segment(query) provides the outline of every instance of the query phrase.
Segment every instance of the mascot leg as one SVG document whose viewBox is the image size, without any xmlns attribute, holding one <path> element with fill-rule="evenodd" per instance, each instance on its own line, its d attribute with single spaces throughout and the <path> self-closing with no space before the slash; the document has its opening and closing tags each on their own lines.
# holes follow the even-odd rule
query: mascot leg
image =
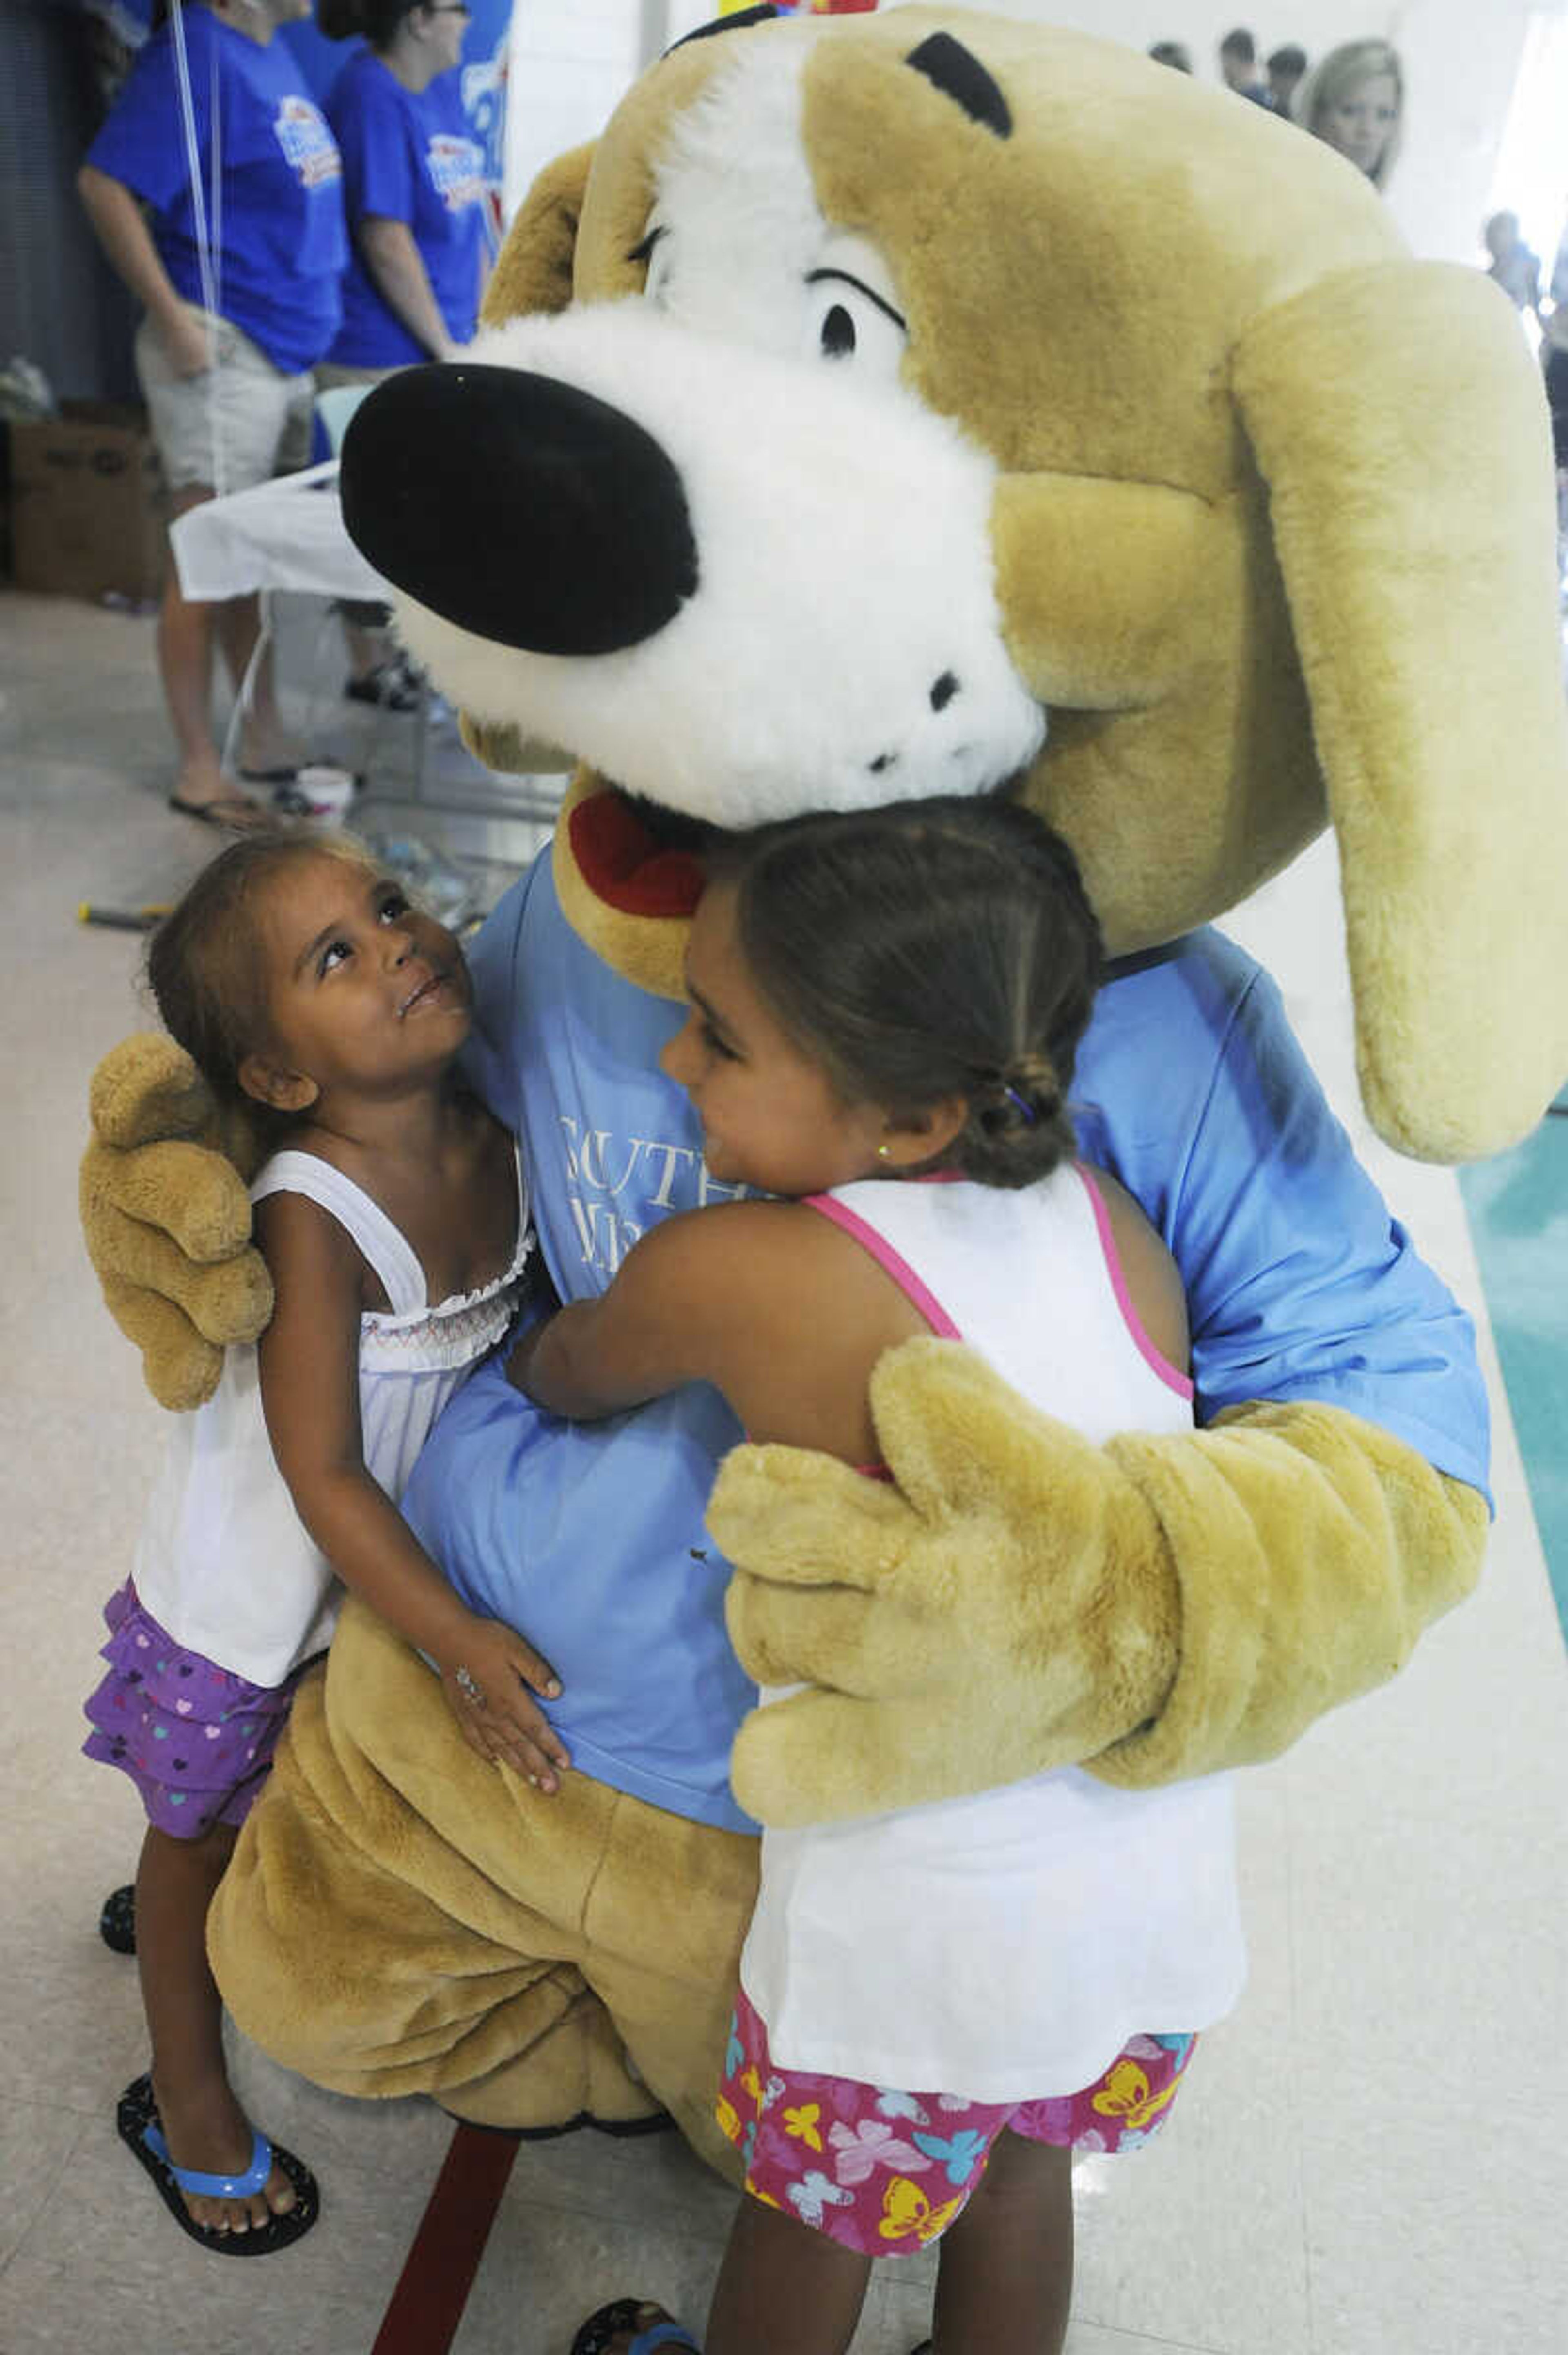
<svg viewBox="0 0 1568 2355">
<path fill-rule="evenodd" d="M 632 2124 L 667 2107 L 701 2154 L 733 2172 L 711 2115 L 740 1944 L 755 1889 L 755 1842 L 672 1817 L 574 1774 L 547 1800 L 506 1769 L 488 1766 L 464 1744 L 432 1673 L 372 1613 L 348 1603 L 325 1670 L 302 1684 L 268 1784 L 246 1824 L 209 1917 L 208 1947 L 223 1997 L 240 2028 L 282 2062 L 330 2089 L 366 2097 L 425 2093 L 456 2114 L 485 2124 L 537 2128 L 589 2117 Z"/>
<path fill-rule="evenodd" d="M 715 2106 L 737 1982 L 739 1955 L 756 1894 L 758 1843 L 752 1838 L 696 1824 L 624 1795 L 618 1795 L 586 1918 L 590 1943 L 581 1967 L 616 2025 L 636 2073 L 673 2115 L 687 2141 L 717 2171 L 739 2184 L 741 2172 L 735 2150 L 717 2127 Z"/>
</svg>

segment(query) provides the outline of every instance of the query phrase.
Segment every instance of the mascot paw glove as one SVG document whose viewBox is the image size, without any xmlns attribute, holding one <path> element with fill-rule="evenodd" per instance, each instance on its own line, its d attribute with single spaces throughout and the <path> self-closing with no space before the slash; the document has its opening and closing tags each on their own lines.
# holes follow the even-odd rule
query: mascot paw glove
<svg viewBox="0 0 1568 2355">
<path fill-rule="evenodd" d="M 80 1204 L 85 1240 L 109 1308 L 124 1333 L 142 1352 L 146 1383 L 161 1405 L 185 1411 L 201 1404 L 217 1386 L 225 1346 L 255 1339 L 272 1313 L 272 1287 L 264 1262 L 250 1243 L 251 1210 L 244 1174 L 255 1162 L 254 1142 L 240 1121 L 225 1118 L 185 1050 L 160 1034 L 137 1034 L 118 1045 L 95 1071 L 91 1091 L 91 1137 L 80 1170 Z"/>
<path fill-rule="evenodd" d="M 810 1689 L 752 1713 L 735 1742 L 731 1779 L 742 1806 L 779 1828 L 911 1805 L 1005 1783 L 1097 1754 L 1157 1713 L 1175 1672 L 1179 1610 L 1175 1577 L 1156 1514 L 1104 1453 L 1028 1405 L 975 1354 L 950 1342 L 917 1339 L 885 1357 L 873 1376 L 870 1404 L 894 1488 L 826 1457 L 778 1446 L 739 1448 L 724 1463 L 709 1507 L 710 1531 L 737 1568 L 727 1604 L 731 1634 L 745 1669 L 765 1685 L 805 1681 Z"/>
</svg>

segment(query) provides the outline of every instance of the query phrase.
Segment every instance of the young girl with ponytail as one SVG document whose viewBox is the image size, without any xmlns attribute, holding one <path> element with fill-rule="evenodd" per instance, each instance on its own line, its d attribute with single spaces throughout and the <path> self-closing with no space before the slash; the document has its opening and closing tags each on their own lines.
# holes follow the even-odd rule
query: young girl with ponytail
<svg viewBox="0 0 1568 2355">
<path fill-rule="evenodd" d="M 1034 1405 L 1101 1441 L 1190 1422 L 1185 1305 L 1173 1261 L 1128 1194 L 1077 1160 L 1068 1091 L 1100 974 L 1100 934 L 1067 846 L 1009 799 L 948 798 L 788 821 L 713 856 L 687 957 L 688 1020 L 660 1058 L 700 1114 L 709 1185 L 741 1199 L 668 1219 L 637 1242 L 599 1300 L 566 1307 L 518 1343 L 510 1379 L 558 1414 L 596 1418 L 700 1380 L 719 1388 L 752 1440 L 821 1450 L 878 1477 L 873 1373 L 882 1352 L 912 1340 L 972 1346 Z M 962 1799 L 826 1825 L 768 1830 L 718 2106 L 747 2181 L 709 2321 L 708 2355 L 835 2355 L 851 2341 L 873 2259 L 942 2241 L 935 2338 L 940 2348 L 1060 2348 L 1072 2284 L 1071 2155 L 1136 2146 L 1164 2119 L 1200 2030 L 1230 2009 L 1243 1977 L 1229 1791 L 1223 1778 L 1126 1792 L 1072 1766 Z M 583 2324 L 575 2355 L 695 2346 L 659 2309 L 623 2298 Z"/>
</svg>

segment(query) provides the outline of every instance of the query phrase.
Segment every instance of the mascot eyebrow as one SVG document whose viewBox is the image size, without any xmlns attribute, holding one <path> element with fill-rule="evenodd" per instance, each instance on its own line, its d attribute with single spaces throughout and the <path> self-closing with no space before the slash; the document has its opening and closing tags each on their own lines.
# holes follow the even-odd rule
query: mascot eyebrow
<svg viewBox="0 0 1568 2355">
<path fill-rule="evenodd" d="M 949 34 L 937 32 L 922 43 L 903 60 L 956 102 L 973 119 L 1003 138 L 1012 135 L 1012 117 L 999 87 L 977 58 L 964 44 Z M 772 5 L 759 5 L 712 20 L 684 36 L 665 51 L 666 57 L 690 42 L 735 32 L 773 20 L 784 12 Z"/>
<path fill-rule="evenodd" d="M 667 57 L 688 43 L 744 29 L 750 27 L 773 21 L 784 12 L 774 5 L 761 5 L 711 20 L 681 37 L 662 53 Z"/>
<path fill-rule="evenodd" d="M 902 314 L 859 276 L 840 267 L 822 267 L 810 270 L 805 275 L 804 282 L 808 285 L 828 282 L 841 283 L 854 288 L 863 295 L 900 329 L 907 332 L 907 321 Z"/>
<path fill-rule="evenodd" d="M 985 125 L 999 137 L 1009 137 L 1013 129 L 1010 112 L 997 84 L 975 55 L 951 34 L 933 34 L 909 54 L 904 62 L 929 80 L 934 87 L 954 99 L 973 120 Z"/>
</svg>

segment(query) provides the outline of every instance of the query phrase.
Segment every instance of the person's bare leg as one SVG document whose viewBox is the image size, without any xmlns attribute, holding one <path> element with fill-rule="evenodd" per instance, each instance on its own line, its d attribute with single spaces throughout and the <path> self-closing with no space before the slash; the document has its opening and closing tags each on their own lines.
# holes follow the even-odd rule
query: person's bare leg
<svg viewBox="0 0 1568 2355">
<path fill-rule="evenodd" d="M 705 2355 L 844 2355 L 855 2335 L 870 2273 L 871 2259 L 841 2245 L 789 2215 L 751 2197 L 742 2197 L 724 2254 L 702 2342 Z M 669 2319 L 662 2308 L 648 2303 L 638 2309 L 635 2329 L 614 2335 L 609 2355 L 620 2355 L 635 2336 Z"/>
<path fill-rule="evenodd" d="M 261 645 L 262 623 L 260 596 L 253 594 L 229 599 L 214 608 L 218 635 L 236 698 L 244 699 L 240 729 L 240 766 L 255 773 L 300 766 L 305 756 L 304 748 L 286 730 L 276 701 L 273 650 L 270 638 Z"/>
<path fill-rule="evenodd" d="M 236 1841 L 234 1828 L 218 1823 L 194 1840 L 176 1839 L 150 1825 L 144 1838 L 137 1877 L 135 1908 L 138 1966 L 153 2053 L 151 2073 L 162 2126 L 171 2159 L 182 2166 L 221 2175 L 242 2173 L 250 2165 L 253 2132 L 229 2083 L 221 2036 L 221 2000 L 208 1963 L 205 1941 L 206 1914 Z M 216 2229 L 243 2232 L 294 2207 L 296 2194 L 276 2165 L 262 2190 L 241 2200 L 187 2194 L 186 2203 L 194 2222 Z"/>
<path fill-rule="evenodd" d="M 156 639 L 160 677 L 179 752 L 176 796 L 195 806 L 235 800 L 234 790 L 222 773 L 220 755 L 211 724 L 212 667 L 216 608 L 209 602 L 186 600 L 171 550 L 167 558 L 165 585 L 159 611 Z M 172 511 L 174 520 L 213 497 L 210 489 L 187 485 L 173 494 Z"/>
<path fill-rule="evenodd" d="M 1005 2130 L 997 2137 L 980 2186 L 941 2241 L 933 2337 L 933 2355 L 1056 2355 L 1065 2344 L 1072 2295 L 1073 2257 L 1071 2151 L 1025 2138 Z"/>
<path fill-rule="evenodd" d="M 369 630 L 345 615 L 342 623 L 351 680 L 361 685 L 374 681 L 377 672 L 392 657 L 390 641 L 385 632 Z"/>
<path fill-rule="evenodd" d="M 779 2209 L 743 2195 L 725 2252 L 712 2301 L 704 2344 L 707 2355 L 843 2355 L 855 2334 L 870 2274 L 871 2259 L 836 2242 Z"/>
</svg>

